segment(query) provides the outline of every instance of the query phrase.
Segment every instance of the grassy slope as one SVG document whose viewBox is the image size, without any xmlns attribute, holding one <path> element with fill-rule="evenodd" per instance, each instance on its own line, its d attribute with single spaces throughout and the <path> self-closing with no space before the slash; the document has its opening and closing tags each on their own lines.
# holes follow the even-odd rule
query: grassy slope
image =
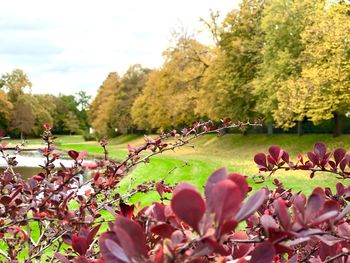
<svg viewBox="0 0 350 263">
<path fill-rule="evenodd" d="M 197 140 L 194 144 L 195 148 L 187 147 L 178 150 L 174 153 L 167 153 L 153 158 L 149 164 L 140 164 L 121 184 L 121 191 L 125 190 L 130 185 L 131 177 L 134 181 L 133 185 L 150 180 L 164 178 L 167 183 L 173 184 L 179 181 L 185 180 L 191 182 L 201 189 L 207 178 L 215 169 L 222 167 L 227 167 L 229 171 L 249 175 L 253 175 L 257 173 L 257 168 L 253 161 L 254 154 L 260 152 L 266 152 L 269 146 L 275 144 L 279 145 L 283 148 L 287 149 L 294 160 L 297 153 L 305 153 L 313 148 L 314 143 L 318 141 L 324 142 L 330 150 L 339 147 L 343 147 L 350 151 L 350 135 L 344 135 L 335 139 L 330 135 L 305 135 L 301 137 L 294 135 L 275 135 L 271 136 L 259 135 L 252 135 L 244 136 L 236 134 L 229 134 L 221 137 L 214 135 L 208 135 Z M 304 172 L 281 172 L 276 175 L 279 180 L 285 183 L 287 187 L 309 194 L 316 185 L 324 187 L 329 186 L 334 187 L 338 180 L 328 174 L 318 174 L 313 180 L 309 179 L 308 174 Z M 143 143 L 142 137 L 130 135 L 116 138 L 111 141 L 108 148 L 111 157 L 118 159 L 123 158 L 127 153 L 126 148 L 127 144 L 136 145 Z M 64 143 L 60 148 L 65 149 L 86 150 L 91 154 L 98 154 L 103 153 L 97 142 L 77 143 Z M 134 202 L 139 201 L 143 204 L 148 204 L 158 196 L 154 193 L 136 196 L 131 200 Z M 252 183 L 252 188 L 257 189 L 265 185 L 271 185 L 271 180 L 261 184 L 256 184 Z M 179 168 L 169 175 L 168 172 L 176 166 L 181 166 L 186 162 L 190 165 Z"/>
</svg>

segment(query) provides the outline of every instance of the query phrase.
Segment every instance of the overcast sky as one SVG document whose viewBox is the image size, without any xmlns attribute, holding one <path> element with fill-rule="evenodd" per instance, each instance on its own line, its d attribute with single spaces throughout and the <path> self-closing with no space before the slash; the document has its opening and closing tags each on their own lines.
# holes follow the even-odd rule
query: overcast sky
<svg viewBox="0 0 350 263">
<path fill-rule="evenodd" d="M 0 0 L 0 74 L 11 71 L 16 68 L 24 70 L 29 76 L 33 84 L 32 93 L 73 94 L 78 91 L 83 90 L 93 95 L 110 71 L 117 71 L 120 75 L 132 64 L 138 63 L 148 67 L 156 67 L 162 64 L 162 51 L 168 46 L 171 33 L 174 29 L 182 27 L 188 31 L 205 29 L 198 18 L 209 18 L 209 9 L 218 10 L 223 16 L 236 7 L 238 0 L 127 0 L 101 0 L 97 1 L 79 0 L 31 0 Z M 201 35 L 201 41 L 208 41 L 209 35 Z"/>
</svg>

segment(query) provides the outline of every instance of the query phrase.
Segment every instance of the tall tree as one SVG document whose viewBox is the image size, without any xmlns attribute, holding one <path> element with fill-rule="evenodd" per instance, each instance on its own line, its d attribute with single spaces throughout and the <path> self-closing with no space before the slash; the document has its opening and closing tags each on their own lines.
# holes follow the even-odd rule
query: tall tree
<svg viewBox="0 0 350 263">
<path fill-rule="evenodd" d="M 105 135 L 109 133 L 113 133 L 116 127 L 111 124 L 111 111 L 113 107 L 116 96 L 120 88 L 121 81 L 119 75 L 115 72 L 111 72 L 104 81 L 100 87 L 98 91 L 97 95 L 92 102 L 88 113 L 92 128 L 100 135 Z"/>
<path fill-rule="evenodd" d="M 80 128 L 84 130 L 87 130 L 89 126 L 89 121 L 87 112 L 90 104 L 91 96 L 89 95 L 84 91 L 78 91 L 80 92 L 76 93 L 76 97 L 77 107 L 79 110 L 77 114 L 78 119 Z"/>
<path fill-rule="evenodd" d="M 339 119 L 339 114 L 349 111 L 350 103 L 350 5 L 342 1 L 338 3 L 334 3 L 328 6 L 322 8 L 318 8 L 318 14 L 311 18 L 312 23 L 307 27 L 302 35 L 303 42 L 307 45 L 302 55 L 305 62 L 302 71 L 302 77 L 311 83 L 312 89 L 312 95 L 308 103 L 307 117 L 316 124 L 323 120 L 334 118 L 336 123 L 335 128 L 335 135 L 341 134 Z"/>
<path fill-rule="evenodd" d="M 76 93 L 76 100 L 78 107 L 80 111 L 87 111 L 91 97 L 92 96 L 88 95 L 85 91 L 78 91 L 80 92 Z"/>
<path fill-rule="evenodd" d="M 20 132 L 21 138 L 22 139 L 24 139 L 24 134 L 28 134 L 31 133 L 32 129 L 34 128 L 35 120 L 33 113 L 31 104 L 29 100 L 28 101 L 28 96 L 23 95 L 18 97 L 17 96 L 17 100 L 14 105 L 13 117 L 12 121 L 11 126 L 12 129 Z"/>
<path fill-rule="evenodd" d="M 255 116 L 254 107 L 256 99 L 252 93 L 252 82 L 256 75 L 258 68 L 262 61 L 261 50 L 263 46 L 264 35 L 261 26 L 261 22 L 262 12 L 264 8 L 264 0 L 243 0 L 239 10 L 234 10 L 227 15 L 220 33 L 215 59 L 210 67 L 204 80 L 200 106 L 198 111 L 204 113 L 210 117 L 216 119 L 228 116 L 237 119 L 246 119 Z M 212 94 L 207 97 L 206 94 Z"/>
<path fill-rule="evenodd" d="M 122 76 L 120 86 L 117 93 L 116 93 L 114 102 L 110 113 L 111 119 L 110 121 L 112 126 L 117 128 L 119 133 L 126 133 L 131 131 L 136 127 L 131 117 L 131 108 L 133 104 L 136 99 L 141 93 L 149 76 L 150 70 L 145 68 L 138 64 L 129 67 L 126 73 Z"/>
<path fill-rule="evenodd" d="M 263 113 L 269 124 L 275 119 L 278 125 L 287 128 L 294 126 L 296 121 L 302 121 L 304 118 L 302 111 L 292 113 L 291 108 L 280 109 L 282 105 L 279 105 L 280 96 L 284 97 L 283 93 L 285 89 L 290 87 L 296 96 L 300 86 L 292 79 L 300 74 L 301 68 L 299 56 L 302 51 L 304 46 L 301 40 L 301 35 L 307 22 L 306 16 L 312 11 L 313 5 L 313 0 L 300 1 L 296 0 L 271 0 L 266 3 L 263 13 L 261 24 L 262 29 L 264 32 L 264 45 L 262 50 L 263 58 L 263 62 L 259 67 L 259 71 L 254 82 L 254 93 L 258 98 L 258 102 L 256 106 L 257 111 Z M 303 106 L 294 104 L 290 107 L 296 106 L 299 110 Z M 291 80 L 286 83 L 289 78 Z"/>
<path fill-rule="evenodd" d="M 169 48 L 163 53 L 165 61 L 161 68 L 152 72 L 141 96 L 137 98 L 132 109 L 132 116 L 139 128 L 165 128 L 173 126 L 178 126 L 195 121 L 198 116 L 195 111 L 199 91 L 201 87 L 201 80 L 205 72 L 209 65 L 210 53 L 208 48 L 191 37 L 182 35 L 176 41 L 174 46 Z"/>
<path fill-rule="evenodd" d="M 337 3 L 335 2 L 325 5 L 325 1 L 318 0 L 308 1 L 302 3 L 309 3 L 309 11 L 305 13 L 303 22 L 305 25 L 300 35 L 300 39 L 303 49 L 296 61 L 299 65 L 299 73 L 290 75 L 288 79 L 283 83 L 283 87 L 277 91 L 277 108 L 274 114 L 275 119 L 280 126 L 288 128 L 293 126 L 294 121 L 300 121 L 306 118 L 317 124 L 324 120 L 335 118 L 336 123 L 335 127 L 335 135 L 340 134 L 339 114 L 343 113 L 349 110 L 350 88 L 350 47 L 349 43 L 350 27 L 350 6 L 343 2 Z"/>
</svg>

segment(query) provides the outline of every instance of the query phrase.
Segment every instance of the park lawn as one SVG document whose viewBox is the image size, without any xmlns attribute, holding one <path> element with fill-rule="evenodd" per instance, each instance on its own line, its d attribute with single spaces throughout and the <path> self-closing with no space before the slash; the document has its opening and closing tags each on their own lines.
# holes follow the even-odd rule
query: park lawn
<svg viewBox="0 0 350 263">
<path fill-rule="evenodd" d="M 77 135 L 63 135 L 59 136 L 56 137 L 58 137 L 55 142 L 56 147 L 60 147 L 61 145 L 70 144 L 81 143 L 85 143 L 83 136 Z M 45 142 L 40 138 L 30 138 L 25 140 L 25 143 L 24 148 L 40 148 L 45 147 Z M 21 145 L 24 141 L 17 139 L 11 139 L 7 140 L 4 140 L 8 147 L 14 147 L 17 145 Z"/>
<path fill-rule="evenodd" d="M 165 183 L 174 184 L 180 181 L 188 181 L 192 183 L 202 190 L 207 178 L 212 172 L 221 167 L 227 167 L 229 171 L 242 174 L 249 176 L 255 175 L 259 172 L 253 160 L 254 155 L 259 152 L 266 152 L 269 146 L 276 144 L 287 150 L 290 154 L 291 158 L 295 161 L 297 153 L 301 153 L 306 154 L 306 152 L 312 150 L 314 143 L 320 141 L 325 143 L 328 149 L 333 150 L 338 147 L 342 147 L 348 150 L 350 149 L 350 135 L 345 135 L 335 138 L 327 134 L 316 134 L 299 136 L 282 134 L 269 136 L 265 135 L 253 135 L 227 134 L 223 136 L 208 135 L 198 139 L 189 147 L 184 147 L 173 152 L 164 153 L 151 159 L 150 163 L 145 164 L 141 164 L 132 171 L 120 184 L 120 191 L 123 192 L 130 188 L 145 181 L 165 179 Z M 317 186 L 334 188 L 339 179 L 330 174 L 316 174 L 315 178 L 309 180 L 309 173 L 301 171 L 291 171 L 287 172 L 280 172 L 265 182 L 257 185 L 252 179 L 249 179 L 254 190 L 259 189 L 264 186 L 272 186 L 272 179 L 276 178 L 285 184 L 286 187 L 291 188 L 295 191 L 301 191 L 306 194 L 310 194 L 313 188 Z M 107 147 L 111 158 L 118 160 L 123 159 L 127 154 L 127 145 L 139 145 L 143 143 L 143 136 L 127 135 L 112 139 Z M 73 141 L 61 145 L 59 148 L 65 150 L 73 149 L 79 151 L 86 150 L 89 154 L 96 155 L 102 154 L 102 149 L 97 142 L 77 142 Z M 141 201 L 141 205 L 147 205 L 156 200 L 159 200 L 156 192 L 144 194 L 138 194 L 129 200 L 134 203 Z M 170 174 L 167 173 L 175 167 L 179 167 Z M 184 162 L 189 165 L 184 166 Z"/>
</svg>

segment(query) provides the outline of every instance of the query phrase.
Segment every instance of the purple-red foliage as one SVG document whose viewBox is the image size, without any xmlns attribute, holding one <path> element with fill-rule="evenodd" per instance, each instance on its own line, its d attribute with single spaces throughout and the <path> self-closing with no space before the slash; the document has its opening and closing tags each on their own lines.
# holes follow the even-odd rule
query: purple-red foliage
<svg viewBox="0 0 350 263">
<path fill-rule="evenodd" d="M 70 167 L 55 167 L 54 163 L 59 157 L 54 148 L 55 137 L 51 134 L 51 127 L 45 124 L 45 131 L 42 137 L 47 145 L 41 150 L 45 160 L 42 171 L 26 181 L 11 169 L 17 164 L 16 157 L 6 153 L 6 147 L 1 147 L 0 152 L 9 165 L 0 178 L 0 236 L 7 244 L 6 249 L 0 251 L 0 256 L 6 261 L 16 260 L 25 248 L 28 255 L 26 263 L 42 258 L 48 248 L 55 251 L 51 257 L 52 261 L 89 263 L 130 262 L 251 262 L 255 263 L 282 262 L 347 262 L 350 254 L 350 234 L 349 215 L 350 187 L 337 183 L 335 191 L 316 187 L 309 196 L 293 192 L 275 178 L 273 189 L 265 188 L 252 192 L 246 176 L 229 172 L 224 167 L 216 171 L 207 179 L 203 193 L 187 182 L 181 182 L 174 186 L 167 185 L 164 180 L 145 182 L 122 194 L 118 190 L 118 184 L 134 166 L 140 163 L 147 163 L 152 156 L 187 144 L 195 138 L 208 133 L 219 133 L 231 127 L 242 127 L 249 124 L 232 124 L 231 119 L 224 119 L 217 128 L 211 122 L 197 123 L 179 133 L 174 130 L 155 139 L 145 136 L 145 144 L 140 146 L 128 146 L 129 153 L 126 159 L 118 162 L 108 159 L 107 139 L 100 140 L 105 158 L 92 163 L 84 163 L 87 152 L 67 151 L 74 164 Z M 344 149 L 337 149 L 333 152 L 328 152 L 322 143 L 316 143 L 313 151 L 307 153 L 307 161 L 300 153 L 294 163 L 286 150 L 274 145 L 268 149 L 268 154 L 258 153 L 254 158 L 259 170 L 259 178 L 264 179 L 277 171 L 306 170 L 312 178 L 317 172 L 327 172 L 343 179 L 350 176 L 350 157 Z M 160 198 L 147 207 L 129 205 L 126 200 L 137 193 L 144 193 L 152 190 L 157 191 Z M 34 223 L 39 229 L 39 237 L 33 238 L 30 231 Z M 92 175 L 85 183 L 78 178 L 88 172 Z M 101 211 L 108 211 L 114 219 L 106 219 Z M 74 202 L 76 209 L 69 206 Z M 166 140 L 173 137 L 171 142 Z"/>
<path fill-rule="evenodd" d="M 310 177 L 312 178 L 316 172 L 327 172 L 335 174 L 338 178 L 343 179 L 350 177 L 350 155 L 346 153 L 346 149 L 339 148 L 334 151 L 327 152 L 326 146 L 322 143 L 317 142 L 314 146 L 313 152 L 308 152 L 307 155 L 308 160 L 304 161 L 303 155 L 298 154 L 298 159 L 295 163 L 291 161 L 288 152 L 276 145 L 272 146 L 268 149 L 269 154 L 259 153 L 255 155 L 254 160 L 261 172 L 265 172 L 269 171 L 270 175 L 274 173 L 278 170 L 306 170 L 311 172 Z"/>
</svg>

